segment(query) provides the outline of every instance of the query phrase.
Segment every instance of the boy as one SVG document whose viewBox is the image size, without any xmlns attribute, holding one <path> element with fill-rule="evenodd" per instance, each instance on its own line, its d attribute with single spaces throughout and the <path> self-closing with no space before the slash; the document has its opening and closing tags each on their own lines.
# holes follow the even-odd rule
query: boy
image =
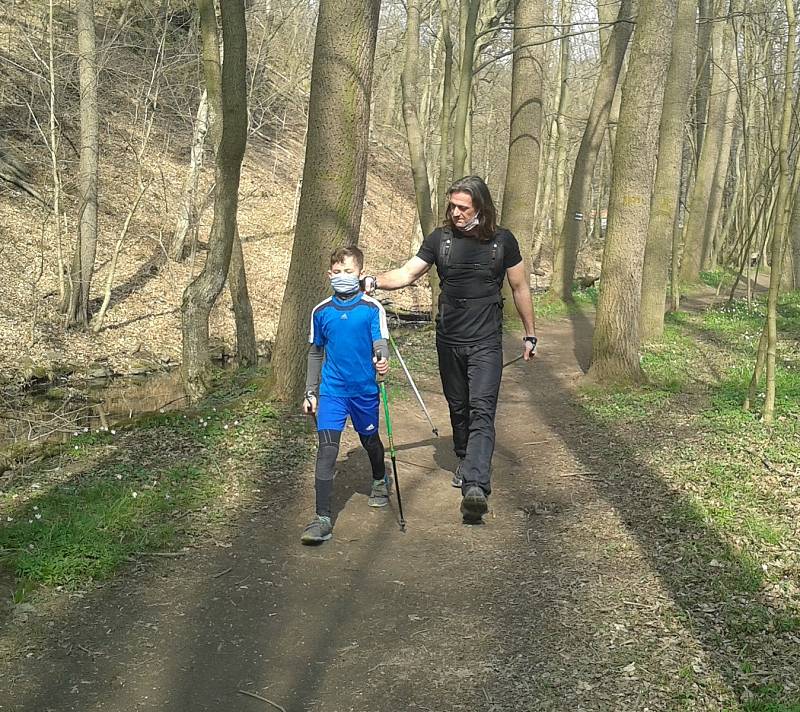
<svg viewBox="0 0 800 712">
<path fill-rule="evenodd" d="M 317 413 L 317 426 L 319 442 L 315 472 L 316 516 L 303 532 L 301 542 L 305 544 L 321 543 L 332 537 L 331 506 L 334 472 L 342 432 L 348 415 L 369 457 L 373 477 L 369 505 L 373 507 L 387 506 L 389 495 L 383 446 L 379 434 L 379 390 L 376 381 L 376 372 L 383 377 L 388 371 L 388 328 L 384 309 L 378 301 L 362 293 L 360 287 L 364 261 L 363 253 L 356 247 L 343 247 L 331 253 L 329 276 L 334 294 L 314 308 L 312 313 L 305 397 L 303 404 L 303 413 Z"/>
</svg>

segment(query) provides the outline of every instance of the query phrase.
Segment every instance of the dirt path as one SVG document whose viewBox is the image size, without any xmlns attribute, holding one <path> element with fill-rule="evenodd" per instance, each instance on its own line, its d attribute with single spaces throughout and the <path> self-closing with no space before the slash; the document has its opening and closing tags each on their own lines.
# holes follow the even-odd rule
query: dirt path
<svg viewBox="0 0 800 712">
<path fill-rule="evenodd" d="M 506 371 L 501 399 L 491 514 L 483 527 L 465 527 L 458 516 L 459 494 L 448 484 L 453 460 L 448 436 L 435 441 L 413 402 L 399 404 L 394 417 L 407 532 L 400 533 L 393 511 L 374 511 L 367 508 L 368 462 L 351 437 L 336 481 L 338 519 L 333 540 L 318 548 L 301 547 L 297 539 L 312 510 L 312 476 L 278 492 L 264 485 L 262 506 L 233 523 L 232 544 L 195 550 L 185 557 L 159 559 L 74 603 L 50 628 L 34 621 L 28 653 L 1 673 L 0 710 L 93 712 L 250 710 L 395 712 L 399 710 L 611 710 L 726 709 L 720 701 L 734 699 L 735 676 L 717 656 L 719 632 L 702 626 L 703 601 L 674 570 L 694 532 L 661 532 L 654 503 L 679 497 L 578 406 L 571 390 L 590 352 L 591 324 L 582 316 L 550 323 L 543 334 L 541 355 L 533 367 L 516 364 Z M 442 433 L 449 433 L 445 404 L 434 382 L 422 386 Z"/>
</svg>

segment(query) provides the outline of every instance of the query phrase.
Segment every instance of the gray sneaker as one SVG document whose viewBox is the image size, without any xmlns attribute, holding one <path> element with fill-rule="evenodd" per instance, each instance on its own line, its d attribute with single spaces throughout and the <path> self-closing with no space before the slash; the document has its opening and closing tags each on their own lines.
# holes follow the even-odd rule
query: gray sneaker
<svg viewBox="0 0 800 712">
<path fill-rule="evenodd" d="M 330 517 L 317 515 L 305 528 L 301 537 L 302 544 L 319 544 L 332 538 L 332 525 Z"/>
<path fill-rule="evenodd" d="M 451 482 L 452 487 L 461 489 L 463 482 L 461 474 L 461 468 L 463 464 L 463 459 L 458 461 L 459 463 L 453 475 Z"/>
<path fill-rule="evenodd" d="M 485 494 L 479 486 L 473 485 L 468 488 L 462 499 L 460 510 L 465 524 L 478 524 L 482 523 L 482 517 L 488 510 L 488 502 Z"/>
<path fill-rule="evenodd" d="M 389 488 L 387 479 L 385 476 L 383 479 L 377 480 L 373 479 L 370 495 L 368 501 L 368 506 L 378 508 L 387 506 L 389 501 Z"/>
</svg>

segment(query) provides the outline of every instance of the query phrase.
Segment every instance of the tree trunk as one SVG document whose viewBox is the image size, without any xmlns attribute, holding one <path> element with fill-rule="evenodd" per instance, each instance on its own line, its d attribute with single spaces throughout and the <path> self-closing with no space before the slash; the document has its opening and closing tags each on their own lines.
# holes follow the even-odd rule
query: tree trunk
<svg viewBox="0 0 800 712">
<path fill-rule="evenodd" d="M 716 255 L 714 247 L 715 236 L 718 232 L 724 194 L 728 178 L 737 105 L 737 93 L 734 87 L 730 87 L 728 91 L 724 123 L 720 145 L 719 157 L 715 171 L 712 185 L 707 218 L 701 253 L 701 268 L 706 269 L 713 269 Z M 731 57 L 731 71 L 736 62 L 736 56 L 734 51 Z M 735 76 L 732 71 L 730 75 Z"/>
<path fill-rule="evenodd" d="M 419 223 L 423 236 L 430 234 L 436 226 L 436 220 L 433 211 L 427 161 L 422 131 L 418 117 L 417 100 L 418 68 L 420 19 L 419 0 L 409 0 L 407 7 L 407 23 L 405 41 L 405 59 L 401 77 L 403 119 L 405 125 L 411 165 Z M 429 278 L 431 289 L 432 314 L 436 314 L 438 307 L 438 278 L 431 274 Z"/>
<path fill-rule="evenodd" d="M 453 48 L 452 36 L 450 32 L 451 8 L 449 0 L 440 0 L 440 8 L 444 49 L 442 93 L 442 102 L 440 118 L 440 142 L 438 188 L 437 187 L 438 221 L 444 220 L 446 205 L 446 190 L 450 183 L 450 127 L 452 103 L 452 82 Z"/>
<path fill-rule="evenodd" d="M 454 126 L 453 177 L 458 180 L 466 174 L 467 166 L 467 125 L 471 100 L 474 57 L 476 38 L 476 24 L 481 0 L 464 0 L 467 4 L 467 8 L 462 25 L 462 44 L 461 61 L 459 69 L 459 84 Z"/>
<path fill-rule="evenodd" d="M 720 22 L 714 29 L 713 33 L 722 35 L 712 42 L 713 47 L 720 49 L 715 58 L 717 67 L 712 76 L 707 126 L 698 163 L 697 172 L 689 208 L 689 216 L 684 233 L 684 247 L 681 271 L 682 280 L 691 284 L 698 280 L 701 267 L 713 182 L 719 160 L 724 131 L 728 102 L 728 92 L 732 90 L 729 78 L 735 51 L 732 25 L 730 21 L 724 23 Z"/>
<path fill-rule="evenodd" d="M 785 270 L 786 288 L 794 290 L 800 289 L 800 198 L 796 193 L 793 200 L 793 205 L 789 230 L 789 238 L 788 249 L 785 257 L 787 270 Z"/>
<path fill-rule="evenodd" d="M 228 284 L 233 306 L 236 331 L 236 356 L 239 367 L 248 367 L 256 364 L 258 359 L 257 347 L 252 306 L 249 296 L 243 250 L 237 225 L 235 232 L 228 275 Z"/>
<path fill-rule="evenodd" d="M 187 236 L 191 234 L 198 220 L 197 209 L 197 189 L 199 176 L 203 161 L 203 154 L 205 139 L 209 126 L 209 111 L 208 92 L 204 89 L 199 103 L 195 119 L 188 172 L 184 184 L 178 211 L 178 215 L 169 251 L 170 258 L 175 261 L 183 261 L 189 252 L 187 245 Z"/>
<path fill-rule="evenodd" d="M 605 53 L 602 60 L 587 123 L 576 158 L 561 234 L 555 257 L 550 296 L 567 301 L 572 301 L 572 284 L 581 236 L 582 221 L 590 210 L 589 195 L 595 165 L 607 124 L 610 109 L 625 54 L 633 27 L 632 18 L 636 15 L 638 0 L 623 0 L 620 6 L 618 21 L 613 30 Z"/>
<path fill-rule="evenodd" d="M 602 275 L 593 342 L 593 360 L 588 377 L 602 383 L 640 382 L 643 378 L 639 357 L 639 320 L 643 262 L 649 218 L 658 136 L 665 82 L 672 46 L 671 40 L 676 11 L 674 0 L 642 0 L 634 40 L 623 90 L 617 146 L 613 162 L 608 229 L 603 257 Z"/>
<path fill-rule="evenodd" d="M 598 0 L 597 5 L 597 12 L 598 20 L 601 24 L 599 32 L 601 58 L 605 52 L 611 35 L 613 23 L 618 17 L 620 0 Z"/>
<path fill-rule="evenodd" d="M 182 374 L 187 393 L 192 401 L 196 401 L 206 393 L 210 386 L 210 362 L 208 348 L 208 323 L 211 310 L 224 284 L 229 270 L 235 234 L 241 164 L 246 144 L 247 134 L 246 60 L 247 50 L 247 36 L 243 3 L 238 0 L 221 0 L 220 7 L 225 58 L 222 64 L 220 82 L 221 133 L 216 156 L 216 188 L 213 223 L 208 243 L 208 253 L 203 269 L 184 291 L 182 306 L 183 351 Z M 208 23 L 213 22 L 213 33 L 216 47 L 216 21 L 214 17 L 213 0 L 200 0 L 201 22 L 204 26 L 204 53 L 209 59 L 203 63 L 210 103 L 213 108 L 212 87 L 216 82 L 214 66 L 219 64 L 219 53 L 215 64 L 210 51 L 206 54 L 206 44 L 212 33 Z"/>
<path fill-rule="evenodd" d="M 91 280 L 93 273 L 97 242 L 99 132 L 97 85 L 96 44 L 93 0 L 78 0 L 77 7 L 79 82 L 80 88 L 80 132 L 81 138 L 79 176 L 79 206 L 78 235 L 71 267 L 65 321 L 66 326 L 78 326 L 84 329 L 89 328 L 89 301 Z"/>
<path fill-rule="evenodd" d="M 403 118 L 405 126 L 415 192 L 417 212 L 423 235 L 431 234 L 436 224 L 431 205 L 427 163 L 422 133 L 418 117 L 417 100 L 418 64 L 420 20 L 419 0 L 407 0 L 407 21 L 405 41 L 405 59 L 401 77 Z"/>
<path fill-rule="evenodd" d="M 699 157 L 707 125 L 706 121 L 710 91 L 711 77 L 711 57 L 713 20 L 714 14 L 714 0 L 699 0 L 699 21 L 697 33 L 698 39 L 696 51 L 696 88 L 694 101 L 695 107 L 694 121 L 695 141 L 695 165 Z M 722 4 L 717 0 L 717 4 Z"/>
<path fill-rule="evenodd" d="M 563 226 L 567 177 L 568 143 L 569 139 L 566 118 L 568 109 L 569 93 L 570 39 L 565 32 L 561 41 L 559 70 L 560 80 L 560 89 L 557 115 L 555 124 L 557 132 L 556 148 L 555 185 L 555 206 L 554 215 L 556 221 L 554 227 L 556 234 L 560 234 Z M 571 22 L 572 0 L 562 0 L 562 7 L 561 20 L 563 26 Z"/>
<path fill-rule="evenodd" d="M 541 151 L 541 136 L 543 89 L 542 69 L 543 65 L 542 30 L 538 27 L 544 24 L 544 0 L 518 0 L 514 12 L 513 48 L 522 47 L 513 56 L 508 158 L 502 207 L 502 221 L 504 226 L 513 232 L 522 247 L 529 268 L 533 237 L 534 210 L 536 203 L 536 191 L 539 180 L 539 163 Z M 506 313 L 512 316 L 515 310 L 510 288 L 506 282 L 504 289 L 506 300 Z M 539 46 L 527 46 L 537 42 Z"/>
<path fill-rule="evenodd" d="M 782 121 L 779 148 L 780 176 L 774 229 L 772 238 L 770 282 L 768 297 L 767 318 L 765 329 L 767 339 L 766 350 L 766 378 L 765 399 L 762 415 L 765 423 L 771 423 L 774 417 L 776 389 L 777 313 L 777 304 L 780 291 L 784 245 L 789 216 L 789 199 L 790 181 L 789 148 L 792 116 L 794 76 L 797 38 L 796 34 L 797 30 L 794 6 L 794 0 L 786 0 L 785 4 L 788 24 L 787 30 Z"/>
<path fill-rule="evenodd" d="M 289 272 L 282 306 L 273 358 L 276 397 L 293 401 L 301 396 L 305 378 L 308 325 L 312 309 L 328 288 L 325 273 L 329 266 L 329 254 L 332 248 L 358 243 L 366 176 L 371 81 L 380 5 L 379 0 L 321 0 L 312 69 L 308 133 L 302 188 Z"/>
<path fill-rule="evenodd" d="M 223 110 L 222 101 L 222 63 L 224 63 L 225 46 L 220 47 L 217 29 L 217 19 L 213 3 L 202 2 L 199 7 L 201 16 L 202 50 L 203 65 L 206 82 L 207 112 L 206 122 L 210 133 L 215 154 L 219 153 L 223 130 L 222 121 Z M 243 252 L 238 227 L 235 223 L 232 251 L 228 269 L 228 285 L 231 298 L 236 330 L 236 353 L 239 364 L 243 366 L 254 365 L 257 361 L 257 349 L 252 309 L 249 297 Z M 199 148 L 202 156 L 202 143 Z"/>
<path fill-rule="evenodd" d="M 685 121 L 693 83 L 691 74 L 687 71 L 695 48 L 696 0 L 679 0 L 672 53 L 665 88 L 665 99 L 659 134 L 658 161 L 651 208 L 643 270 L 640 327 L 642 340 L 658 339 L 663 333 L 666 288 L 674 227 L 677 218 L 681 176 Z"/>
</svg>

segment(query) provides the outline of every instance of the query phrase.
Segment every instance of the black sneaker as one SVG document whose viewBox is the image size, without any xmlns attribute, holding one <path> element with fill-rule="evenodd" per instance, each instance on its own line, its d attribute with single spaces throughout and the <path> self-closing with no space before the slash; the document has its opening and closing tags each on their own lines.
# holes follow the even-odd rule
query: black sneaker
<svg viewBox="0 0 800 712">
<path fill-rule="evenodd" d="M 463 460 L 460 460 L 458 465 L 453 475 L 451 482 L 452 487 L 461 489 L 463 482 L 460 470 L 463 464 Z"/>
<path fill-rule="evenodd" d="M 468 488 L 462 499 L 460 510 L 463 517 L 463 522 L 467 524 L 478 524 L 482 522 L 482 517 L 488 510 L 488 502 L 485 494 L 479 486 L 473 485 Z"/>
<path fill-rule="evenodd" d="M 302 544 L 319 544 L 332 538 L 332 525 L 330 517 L 317 515 L 305 528 L 301 537 Z"/>
</svg>

